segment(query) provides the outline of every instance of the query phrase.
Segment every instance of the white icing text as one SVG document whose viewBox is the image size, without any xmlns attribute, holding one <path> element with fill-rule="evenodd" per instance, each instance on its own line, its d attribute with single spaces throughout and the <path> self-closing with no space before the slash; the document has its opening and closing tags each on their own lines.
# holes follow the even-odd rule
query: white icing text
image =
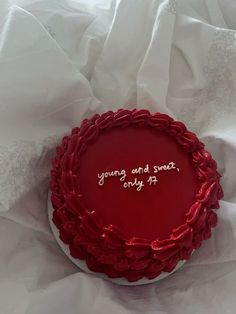
<svg viewBox="0 0 236 314">
<path fill-rule="evenodd" d="M 178 172 L 180 171 L 175 162 L 171 161 L 166 164 L 154 165 L 152 168 L 148 163 L 144 166 L 139 166 L 132 169 L 128 173 L 125 169 L 119 170 L 115 170 L 99 173 L 97 174 L 98 178 L 98 182 L 99 186 L 103 186 L 108 178 L 112 177 L 118 177 L 123 184 L 123 188 L 127 189 L 134 188 L 139 192 L 144 188 L 146 183 L 149 186 L 155 186 L 158 184 L 159 180 L 157 177 L 160 172 L 167 171 L 174 171 Z M 128 174 L 128 177 L 132 176 L 134 178 L 126 180 Z M 145 178 L 140 179 L 136 176 L 141 176 Z"/>
<path fill-rule="evenodd" d="M 116 170 L 108 172 L 104 172 L 100 174 L 98 172 L 98 178 L 100 179 L 98 183 L 101 186 L 103 186 L 105 181 L 105 178 L 111 177 L 118 176 L 120 177 L 120 181 L 124 181 L 124 180 L 126 176 L 126 172 L 123 168 L 123 170 Z"/>
</svg>

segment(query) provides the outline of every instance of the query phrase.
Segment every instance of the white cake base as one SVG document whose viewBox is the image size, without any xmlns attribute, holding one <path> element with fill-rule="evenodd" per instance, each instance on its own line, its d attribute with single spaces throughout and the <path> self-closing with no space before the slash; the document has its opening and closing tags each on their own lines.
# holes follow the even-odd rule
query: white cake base
<svg viewBox="0 0 236 314">
<path fill-rule="evenodd" d="M 110 278 L 105 274 L 94 272 L 88 269 L 88 268 L 85 261 L 79 259 L 73 258 L 70 254 L 68 245 L 64 244 L 59 237 L 59 231 L 52 221 L 53 212 L 53 208 L 50 199 L 51 193 L 49 193 L 48 202 L 48 215 L 51 228 L 54 235 L 59 245 L 63 251 L 72 262 L 82 270 L 88 273 L 93 274 L 106 280 L 116 283 L 120 285 L 125 285 L 129 286 L 136 285 L 140 285 L 149 284 L 160 280 L 170 275 L 181 267 L 185 262 L 186 261 L 179 261 L 179 262 L 173 271 L 169 273 L 165 272 L 161 273 L 158 277 L 151 280 L 144 278 L 139 280 L 135 282 L 129 282 L 124 278 Z"/>
</svg>

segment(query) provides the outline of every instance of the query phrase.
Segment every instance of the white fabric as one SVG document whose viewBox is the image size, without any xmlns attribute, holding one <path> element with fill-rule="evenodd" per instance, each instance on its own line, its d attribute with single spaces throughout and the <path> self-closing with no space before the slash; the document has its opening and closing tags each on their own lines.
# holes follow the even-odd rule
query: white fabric
<svg viewBox="0 0 236 314">
<path fill-rule="evenodd" d="M 230 314 L 235 313 L 236 265 L 236 169 L 235 164 L 236 150 L 236 5 L 234 0 L 155 0 L 76 0 L 1 0 L 0 5 L 0 314 L 19 314 L 130 313 L 183 314 L 187 313 Z M 137 287 L 121 287 L 80 271 L 65 257 L 52 236 L 47 218 L 47 197 L 50 160 L 57 141 L 84 117 L 89 117 L 92 113 L 121 107 L 130 108 L 136 107 L 165 112 L 182 121 L 204 141 L 218 163 L 225 195 L 219 211 L 219 224 L 212 238 L 204 244 L 178 272 L 158 283 Z"/>
</svg>

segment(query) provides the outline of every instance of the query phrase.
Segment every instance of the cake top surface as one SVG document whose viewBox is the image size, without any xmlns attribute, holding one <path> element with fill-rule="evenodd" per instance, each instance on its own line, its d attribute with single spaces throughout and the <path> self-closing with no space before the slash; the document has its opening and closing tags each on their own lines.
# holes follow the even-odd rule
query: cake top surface
<svg viewBox="0 0 236 314">
<path fill-rule="evenodd" d="M 194 201 L 195 196 L 200 184 L 197 177 L 194 165 L 190 157 L 170 135 L 146 126 L 137 126 L 131 125 L 125 128 L 115 128 L 111 130 L 104 130 L 94 142 L 88 143 L 86 151 L 81 157 L 78 173 L 81 191 L 86 207 L 93 210 L 98 214 L 103 225 L 115 225 L 128 237 L 138 237 L 152 240 L 167 237 L 173 229 L 184 223 L 186 219 L 185 215 Z"/>
</svg>

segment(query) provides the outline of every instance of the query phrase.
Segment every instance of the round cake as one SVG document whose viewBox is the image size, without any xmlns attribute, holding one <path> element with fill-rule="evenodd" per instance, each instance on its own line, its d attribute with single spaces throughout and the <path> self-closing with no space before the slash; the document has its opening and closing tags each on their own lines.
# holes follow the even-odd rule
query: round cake
<svg viewBox="0 0 236 314">
<path fill-rule="evenodd" d="M 211 237 L 211 229 L 217 225 L 217 216 L 214 210 L 219 208 L 219 199 L 224 196 L 219 182 L 220 178 L 215 162 L 194 133 L 188 131 L 183 123 L 175 120 L 165 114 L 157 113 L 153 114 L 146 110 L 129 110 L 121 109 L 116 112 L 109 111 L 100 115 L 96 114 L 90 119 L 85 119 L 80 126 L 73 129 L 71 135 L 63 138 L 62 142 L 56 149 L 56 154 L 52 162 L 50 189 L 53 209 L 53 222 L 58 229 L 61 241 L 67 246 L 73 258 L 85 261 L 88 269 L 94 272 L 106 274 L 109 278 L 122 278 L 130 282 L 136 282 L 143 278 L 151 280 L 163 274 L 172 272 L 180 261 L 189 259 L 193 251 L 199 248 L 203 241 Z"/>
</svg>

